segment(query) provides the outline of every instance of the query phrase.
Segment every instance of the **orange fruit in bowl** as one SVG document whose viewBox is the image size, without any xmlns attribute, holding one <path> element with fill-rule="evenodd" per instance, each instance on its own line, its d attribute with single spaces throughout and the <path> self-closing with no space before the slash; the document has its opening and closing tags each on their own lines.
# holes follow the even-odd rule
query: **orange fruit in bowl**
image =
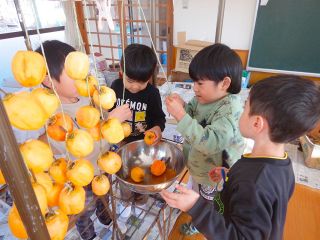
<svg viewBox="0 0 320 240">
<path fill-rule="evenodd" d="M 130 174 L 131 178 L 134 182 L 139 183 L 143 181 L 145 176 L 145 172 L 142 168 L 138 167 L 134 167 L 133 169 L 132 167 Z"/>
<path fill-rule="evenodd" d="M 166 163 L 165 165 L 164 161 L 159 160 L 155 160 L 151 166 L 150 167 L 151 173 L 156 176 L 159 176 L 163 174 L 166 170 Z"/>
<path fill-rule="evenodd" d="M 155 142 L 156 136 L 156 134 L 152 131 L 148 131 L 145 133 L 144 140 L 147 145 L 151 145 Z"/>
</svg>

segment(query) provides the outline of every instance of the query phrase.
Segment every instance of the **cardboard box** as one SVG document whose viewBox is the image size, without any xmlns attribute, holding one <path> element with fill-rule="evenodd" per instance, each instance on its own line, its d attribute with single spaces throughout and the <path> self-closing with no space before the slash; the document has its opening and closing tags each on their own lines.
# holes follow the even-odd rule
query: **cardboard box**
<svg viewBox="0 0 320 240">
<path fill-rule="evenodd" d="M 300 142 L 302 147 L 303 153 L 304 158 L 306 166 L 313 168 L 320 169 L 320 145 L 313 143 L 309 137 L 305 135 L 301 137 L 300 138 Z"/>
<path fill-rule="evenodd" d="M 204 41 L 194 40 L 189 40 L 175 46 L 177 51 L 176 58 L 175 71 L 179 71 L 181 72 L 188 73 L 189 66 L 191 61 L 196 54 L 202 49 L 207 46 L 211 45 L 214 43 Z"/>
</svg>

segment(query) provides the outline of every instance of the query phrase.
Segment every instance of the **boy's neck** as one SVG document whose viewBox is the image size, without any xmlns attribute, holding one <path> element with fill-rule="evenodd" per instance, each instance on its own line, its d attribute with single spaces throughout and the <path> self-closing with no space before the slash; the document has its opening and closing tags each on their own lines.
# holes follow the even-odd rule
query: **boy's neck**
<svg viewBox="0 0 320 240">
<path fill-rule="evenodd" d="M 284 144 L 282 143 L 275 143 L 270 141 L 264 142 L 259 141 L 255 141 L 253 149 L 251 154 L 250 155 L 250 156 L 255 157 L 268 157 L 283 158 L 285 155 Z"/>
</svg>

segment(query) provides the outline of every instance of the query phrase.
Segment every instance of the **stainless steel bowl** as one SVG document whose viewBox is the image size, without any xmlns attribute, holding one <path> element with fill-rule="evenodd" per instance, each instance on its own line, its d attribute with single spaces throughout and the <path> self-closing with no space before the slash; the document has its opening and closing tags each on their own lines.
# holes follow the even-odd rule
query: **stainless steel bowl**
<svg viewBox="0 0 320 240">
<path fill-rule="evenodd" d="M 122 159 L 122 167 L 119 172 L 117 172 L 116 176 L 118 180 L 126 185 L 132 191 L 144 194 L 150 194 L 157 193 L 164 189 L 168 188 L 179 176 L 185 167 L 183 154 L 180 148 L 175 144 L 163 140 L 153 146 L 149 146 L 145 144 L 144 140 L 139 140 L 127 144 L 121 147 L 118 152 Z M 166 161 L 167 170 L 164 174 L 158 177 L 153 176 L 150 172 L 150 167 L 155 159 L 163 160 Z M 134 182 L 130 177 L 130 171 L 134 166 L 139 166 L 145 170 L 145 177 L 143 181 L 139 183 Z"/>
</svg>

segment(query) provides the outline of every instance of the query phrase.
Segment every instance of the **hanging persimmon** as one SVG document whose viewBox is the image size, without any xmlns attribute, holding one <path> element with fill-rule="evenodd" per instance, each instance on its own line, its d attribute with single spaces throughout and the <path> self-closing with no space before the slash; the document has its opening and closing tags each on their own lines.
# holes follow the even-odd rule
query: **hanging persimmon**
<svg viewBox="0 0 320 240">
<path fill-rule="evenodd" d="M 68 76 L 74 80 L 80 80 L 85 79 L 88 74 L 90 65 L 88 56 L 85 53 L 77 51 L 75 51 L 69 53 L 66 58 L 65 61 L 64 67 L 66 72 Z"/>
<path fill-rule="evenodd" d="M 130 136 L 130 135 L 132 131 L 130 124 L 128 122 L 124 122 L 121 124 L 124 132 L 124 137 L 126 137 Z"/>
<path fill-rule="evenodd" d="M 99 110 L 92 106 L 83 106 L 79 108 L 76 113 L 76 120 L 79 125 L 84 128 L 92 128 L 96 126 L 99 122 L 100 118 L 100 114 Z"/>
<path fill-rule="evenodd" d="M 69 223 L 69 219 L 67 215 L 62 211 L 60 209 L 54 210 L 52 210 L 47 213 L 46 212 L 45 219 L 44 217 L 47 227 L 51 240 L 64 240 L 68 230 Z"/>
<path fill-rule="evenodd" d="M 59 197 L 62 190 L 64 186 L 61 184 L 54 182 L 52 188 L 50 192 L 47 192 L 47 196 L 48 206 L 51 207 L 58 206 L 59 204 Z"/>
<path fill-rule="evenodd" d="M 27 87 L 31 87 L 39 85 L 44 79 L 46 75 L 46 66 L 45 61 L 42 55 L 36 52 L 32 51 L 17 51 L 12 60 L 11 67 L 14 77 L 22 86 Z"/>
<path fill-rule="evenodd" d="M 35 88 L 31 93 L 31 94 L 40 104 L 43 108 L 47 115 L 47 117 L 50 117 L 55 113 L 59 106 L 59 101 L 58 97 L 54 94 L 53 90 L 45 88 Z"/>
<path fill-rule="evenodd" d="M 15 237 L 23 239 L 27 239 L 28 237 L 28 235 L 25 228 L 20 216 L 17 210 L 13 208 L 15 208 L 14 206 L 9 210 L 8 219 L 8 224 L 11 232 Z"/>
<path fill-rule="evenodd" d="M 110 183 L 108 179 L 105 175 L 101 174 L 103 175 L 95 176 L 91 184 L 93 193 L 98 196 L 101 196 L 106 195 L 110 188 Z"/>
<path fill-rule="evenodd" d="M 85 186 L 89 184 L 92 180 L 94 176 L 94 167 L 91 162 L 85 159 L 78 159 L 73 162 L 70 165 L 67 170 L 67 176 L 68 180 L 72 182 L 74 186 Z"/>
<path fill-rule="evenodd" d="M 100 127 L 101 123 L 99 121 L 98 123 L 95 127 L 87 129 L 88 133 L 92 136 L 95 141 L 99 141 L 100 140 L 102 135 L 101 130 L 101 125 Z"/>
<path fill-rule="evenodd" d="M 38 184 L 39 184 L 45 189 L 46 193 L 46 194 L 52 191 L 53 185 L 52 181 L 49 174 L 44 172 L 38 172 L 40 173 L 35 173 L 34 175 Z"/>
<path fill-rule="evenodd" d="M 93 99 L 96 106 L 99 107 L 101 104 L 101 107 L 107 110 L 111 109 L 114 105 L 116 101 L 116 95 L 113 89 L 110 88 L 106 86 L 101 86 L 100 89 L 95 90 L 93 94 Z"/>
<path fill-rule="evenodd" d="M 118 143 L 124 139 L 124 132 L 120 121 L 116 118 L 112 118 L 110 119 L 109 119 L 105 122 L 102 124 L 101 131 L 103 136 L 106 140 L 108 142 L 111 144 L 115 144 Z"/>
<path fill-rule="evenodd" d="M 109 151 L 105 153 L 101 155 L 101 156 L 98 160 L 98 165 L 100 169 L 110 174 L 114 174 L 119 171 L 122 165 L 122 161 L 120 155 L 114 152 L 110 151 Z"/>
<path fill-rule="evenodd" d="M 40 140 L 30 139 L 19 146 L 21 154 L 28 168 L 32 170 L 36 173 L 46 171 L 48 170 L 54 160 L 52 151 L 48 145 Z"/>
<path fill-rule="evenodd" d="M 2 173 L 1 168 L 0 170 L 0 184 L 5 184 L 6 182 Z"/>
<path fill-rule="evenodd" d="M 80 96 L 89 97 L 89 92 L 90 94 L 90 96 L 93 97 L 93 94 L 96 89 L 96 88 L 98 85 L 97 79 L 93 76 L 89 75 L 87 79 L 75 80 L 75 86 Z"/>
<path fill-rule="evenodd" d="M 76 129 L 66 136 L 66 147 L 69 152 L 76 157 L 84 157 L 88 155 L 93 151 L 94 147 L 94 141 L 90 134 L 87 131 L 79 129 Z"/>
<path fill-rule="evenodd" d="M 65 158 L 60 158 L 56 160 L 55 160 L 52 164 L 49 169 L 49 173 L 50 175 L 56 183 L 63 184 L 67 181 L 67 175 L 66 177 L 67 167 L 67 163 Z"/>
<path fill-rule="evenodd" d="M 78 214 L 84 209 L 85 203 L 85 191 L 83 187 L 78 187 L 71 185 L 73 184 L 67 184 L 62 190 L 59 197 L 59 206 L 62 211 L 66 214 L 69 215 Z"/>
<path fill-rule="evenodd" d="M 54 116 L 49 119 L 49 121 L 47 129 L 47 133 L 49 136 L 51 138 L 57 141 L 65 141 L 67 132 L 68 133 L 71 133 L 73 129 L 73 122 L 70 116 L 66 114 L 64 114 L 60 112 L 60 113 L 55 114 Z"/>
<path fill-rule="evenodd" d="M 45 214 L 45 221 L 51 240 L 64 240 L 67 232 L 69 223 L 69 219 L 67 215 L 62 211 L 59 209 L 55 210 L 52 210 Z"/>
<path fill-rule="evenodd" d="M 44 126 L 48 118 L 47 114 L 37 100 L 32 96 L 30 92 L 22 92 L 14 93 L 6 95 L 3 100 L 3 103 L 11 124 L 15 127 L 22 130 L 35 130 L 39 129 Z"/>
</svg>

